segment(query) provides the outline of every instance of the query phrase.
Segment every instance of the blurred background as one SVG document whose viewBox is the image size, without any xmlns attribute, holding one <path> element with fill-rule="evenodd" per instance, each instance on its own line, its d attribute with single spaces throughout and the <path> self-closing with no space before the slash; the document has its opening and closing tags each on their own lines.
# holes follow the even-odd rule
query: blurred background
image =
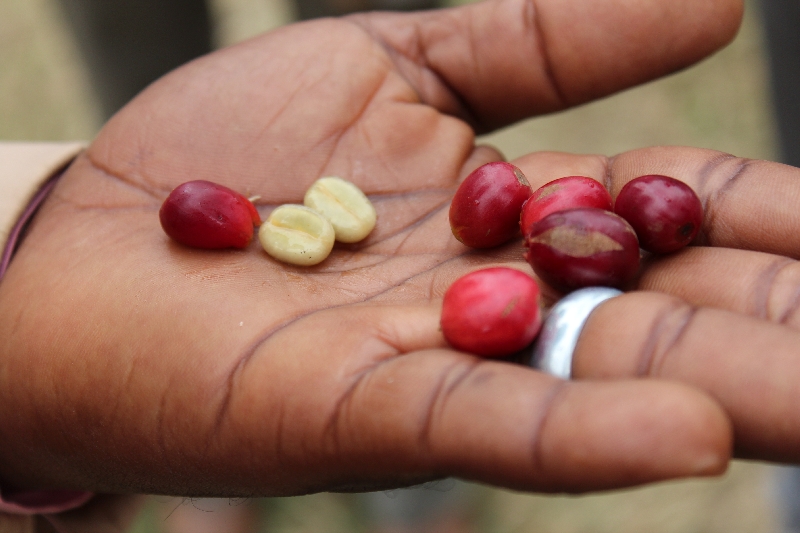
<svg viewBox="0 0 800 533">
<path fill-rule="evenodd" d="M 583 496 L 543 496 L 517 493 L 448 480 L 408 489 L 361 495 L 323 494 L 292 498 L 249 500 L 192 500 L 158 496 L 149 497 L 132 530 L 136 533 L 227 532 L 377 532 L 434 531 L 442 533 L 472 532 L 603 533 L 710 533 L 794 531 L 791 523 L 784 524 L 796 497 L 793 469 L 737 461 L 723 478 L 665 483 L 638 489 Z M 762 6 L 749 0 L 744 25 L 736 40 L 719 54 L 682 73 L 570 111 L 533 119 L 487 136 L 484 140 L 498 146 L 510 159 L 530 151 L 545 150 L 612 154 L 638 147 L 669 144 L 707 147 L 747 157 L 792 160 L 785 124 L 779 127 L 773 103 L 782 97 L 771 91 L 768 49 L 778 54 L 787 47 L 765 37 Z M 0 140 L 91 140 L 109 114 L 126 99 L 123 88 L 109 89 L 122 74 L 113 71 L 99 72 L 105 58 L 92 53 L 93 21 L 80 10 L 82 0 L 1 0 L 0 5 Z M 207 31 L 194 35 L 198 47 L 223 47 L 295 20 L 315 15 L 288 0 L 210 0 L 203 16 Z M 114 5 L 117 0 L 101 0 L 100 4 Z M 795 63 L 800 55 L 786 52 Z M 783 131 L 784 145 L 782 151 L 779 131 Z M 461 0 L 446 0 L 450 6 Z"/>
</svg>

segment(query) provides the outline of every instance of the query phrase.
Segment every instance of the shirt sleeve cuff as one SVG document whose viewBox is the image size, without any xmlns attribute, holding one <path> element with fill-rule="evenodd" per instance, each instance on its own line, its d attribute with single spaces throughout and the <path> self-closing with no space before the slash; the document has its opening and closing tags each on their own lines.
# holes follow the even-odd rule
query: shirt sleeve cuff
<svg viewBox="0 0 800 533">
<path fill-rule="evenodd" d="M 0 142 L 0 243 L 5 243 L 11 230 L 42 183 L 69 163 L 86 146 L 82 143 L 75 142 L 44 143 Z"/>
</svg>

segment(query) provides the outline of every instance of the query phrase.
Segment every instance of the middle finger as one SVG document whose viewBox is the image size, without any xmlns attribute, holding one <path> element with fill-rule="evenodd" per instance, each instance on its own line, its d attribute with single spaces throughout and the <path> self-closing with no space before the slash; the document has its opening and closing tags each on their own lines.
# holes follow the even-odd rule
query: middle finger
<svg viewBox="0 0 800 533">
<path fill-rule="evenodd" d="M 652 262 L 644 271 L 638 283 L 638 288 L 667 293 L 677 296 L 694 305 L 721 308 L 785 325 L 794 329 L 800 329 L 800 262 L 783 256 L 750 251 L 725 248 L 691 247 L 678 254 L 665 257 Z"/>
</svg>

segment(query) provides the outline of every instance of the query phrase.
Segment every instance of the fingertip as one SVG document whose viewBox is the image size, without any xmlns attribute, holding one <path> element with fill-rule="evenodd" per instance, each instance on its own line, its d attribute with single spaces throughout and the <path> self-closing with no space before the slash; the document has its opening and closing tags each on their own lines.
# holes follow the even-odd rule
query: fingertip
<svg viewBox="0 0 800 533">
<path fill-rule="evenodd" d="M 682 421 L 683 434 L 679 437 L 685 444 L 688 459 L 686 475 L 695 476 L 710 476 L 721 475 L 726 471 L 733 454 L 734 432 L 732 422 L 721 405 L 709 395 L 698 389 L 675 382 L 664 384 L 675 392 L 661 395 L 661 412 L 654 415 L 667 417 L 675 413 Z"/>
<path fill-rule="evenodd" d="M 716 46 L 720 47 L 725 45 L 732 41 L 738 33 L 744 16 L 744 2 L 741 0 L 717 0 L 719 1 L 709 3 L 711 8 L 717 13 L 711 18 L 713 25 L 716 31 L 712 34 L 718 38 Z"/>
<path fill-rule="evenodd" d="M 511 161 L 522 170 L 534 190 L 554 180 L 568 176 L 583 176 L 590 177 L 604 184 L 608 170 L 608 158 L 602 155 L 582 154 L 548 151 L 540 151 L 526 154 Z"/>
<path fill-rule="evenodd" d="M 630 486 L 676 478 L 717 475 L 724 472 L 732 453 L 732 427 L 723 410 L 709 397 L 697 390 L 675 383 L 648 381 L 575 383 L 571 390 L 553 409 L 546 426 L 542 428 L 540 458 L 543 476 L 550 481 L 549 488 L 574 492 Z M 597 407 L 586 410 L 587 403 Z"/>
<path fill-rule="evenodd" d="M 500 161 L 504 161 L 505 158 L 501 151 L 495 147 L 487 144 L 476 144 L 462 166 L 460 173 L 458 177 L 459 184 L 471 173 L 479 167 L 490 162 Z"/>
</svg>

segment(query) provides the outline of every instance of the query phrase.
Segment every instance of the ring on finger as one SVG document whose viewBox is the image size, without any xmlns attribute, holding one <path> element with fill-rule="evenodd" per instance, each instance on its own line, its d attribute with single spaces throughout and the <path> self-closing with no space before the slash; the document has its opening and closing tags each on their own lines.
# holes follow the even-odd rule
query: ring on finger
<svg viewBox="0 0 800 533">
<path fill-rule="evenodd" d="M 573 292 L 562 299 L 551 309 L 534 344 L 530 364 L 534 368 L 562 379 L 570 379 L 572 372 L 572 358 L 582 329 L 587 319 L 594 309 L 607 300 L 623 294 L 622 291 L 607 287 L 588 287 Z"/>
</svg>

